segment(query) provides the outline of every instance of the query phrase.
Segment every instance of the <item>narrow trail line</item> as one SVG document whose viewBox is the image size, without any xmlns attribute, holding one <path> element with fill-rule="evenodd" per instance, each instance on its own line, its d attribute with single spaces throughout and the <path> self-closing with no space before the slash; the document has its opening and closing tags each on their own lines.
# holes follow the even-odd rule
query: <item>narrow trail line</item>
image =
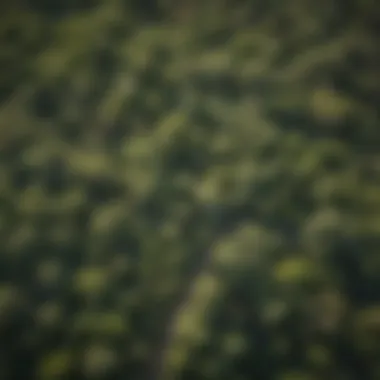
<svg viewBox="0 0 380 380">
<path fill-rule="evenodd" d="M 163 328 L 161 336 L 158 343 L 154 349 L 149 364 L 147 380 L 166 380 L 162 378 L 165 362 L 165 357 L 174 333 L 174 326 L 179 314 L 188 301 L 191 296 L 194 285 L 199 275 L 203 273 L 211 265 L 212 248 L 214 244 L 222 234 L 226 234 L 233 229 L 235 223 L 228 223 L 229 220 L 226 211 L 217 216 L 211 216 L 210 224 L 213 225 L 213 231 L 212 235 L 207 242 L 205 242 L 203 253 L 188 275 L 188 277 L 182 291 L 169 312 Z"/>
</svg>

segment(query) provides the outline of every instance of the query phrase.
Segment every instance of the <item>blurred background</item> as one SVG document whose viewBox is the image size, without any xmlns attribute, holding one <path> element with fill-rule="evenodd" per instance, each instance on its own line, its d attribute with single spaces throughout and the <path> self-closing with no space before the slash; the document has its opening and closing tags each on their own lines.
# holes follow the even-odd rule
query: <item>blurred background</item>
<svg viewBox="0 0 380 380">
<path fill-rule="evenodd" d="M 0 3 L 0 380 L 368 380 L 380 379 L 380 54 L 380 4 L 375 0 L 161 0 L 17 0 Z"/>
</svg>

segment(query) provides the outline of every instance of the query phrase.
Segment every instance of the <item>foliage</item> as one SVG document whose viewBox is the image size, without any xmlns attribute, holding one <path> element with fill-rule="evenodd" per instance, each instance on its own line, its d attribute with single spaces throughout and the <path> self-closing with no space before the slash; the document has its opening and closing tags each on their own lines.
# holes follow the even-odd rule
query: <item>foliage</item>
<svg viewBox="0 0 380 380">
<path fill-rule="evenodd" d="M 4 7 L 1 26 L 0 191 L 0 342 L 6 349 L 0 365 L 4 379 L 191 379 L 377 379 L 380 373 L 379 346 L 380 235 L 379 76 L 375 1 L 320 1 L 318 7 L 311 1 L 192 1 L 61 1 L 53 8 L 48 1 L 22 0 Z"/>
</svg>

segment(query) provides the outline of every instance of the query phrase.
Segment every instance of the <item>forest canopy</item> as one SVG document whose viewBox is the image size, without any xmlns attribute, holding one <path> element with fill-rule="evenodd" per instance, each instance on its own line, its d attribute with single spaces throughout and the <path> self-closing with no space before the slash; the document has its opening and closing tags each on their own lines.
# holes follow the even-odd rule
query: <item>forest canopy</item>
<svg viewBox="0 0 380 380">
<path fill-rule="evenodd" d="M 225 1 L 164 1 L 100 0 L 60 1 L 20 0 L 1 6 L 0 49 L 0 302 L 0 377 L 9 380 L 107 379 L 172 380 L 263 380 L 376 379 L 380 377 L 380 149 L 380 87 L 377 19 L 380 11 L 375 1 Z"/>
</svg>

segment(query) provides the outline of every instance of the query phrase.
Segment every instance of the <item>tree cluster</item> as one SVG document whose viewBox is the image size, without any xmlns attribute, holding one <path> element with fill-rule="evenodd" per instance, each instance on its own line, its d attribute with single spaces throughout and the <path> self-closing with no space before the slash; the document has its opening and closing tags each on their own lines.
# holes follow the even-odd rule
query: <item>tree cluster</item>
<svg viewBox="0 0 380 380">
<path fill-rule="evenodd" d="M 340 1 L 284 1 L 280 7 L 276 1 L 200 2 L 65 1 L 57 8 L 47 1 L 19 1 L 7 11 L 8 23 L 1 23 L 0 192 L 0 377 L 5 379 L 190 380 L 262 380 L 377 379 L 380 375 L 380 259 L 380 113 L 379 51 L 376 42 L 376 2 Z"/>
</svg>

